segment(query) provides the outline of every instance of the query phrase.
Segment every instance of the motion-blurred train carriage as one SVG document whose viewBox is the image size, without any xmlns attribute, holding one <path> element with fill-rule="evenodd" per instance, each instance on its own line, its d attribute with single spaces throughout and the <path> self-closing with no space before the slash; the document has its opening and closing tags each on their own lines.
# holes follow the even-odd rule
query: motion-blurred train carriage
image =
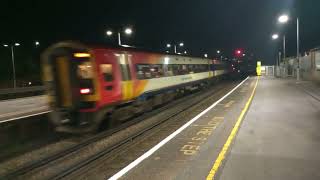
<svg viewBox="0 0 320 180">
<path fill-rule="evenodd" d="M 222 77 L 229 73 L 230 68 L 227 63 L 215 60 L 208 59 L 141 51 L 131 48 L 111 48 L 99 46 L 86 46 L 81 44 L 70 42 L 62 42 L 48 48 L 43 55 L 43 77 L 48 90 L 49 99 L 52 110 L 50 114 L 50 118 L 54 123 L 59 131 L 78 132 L 89 132 L 98 129 L 103 122 L 109 125 L 115 124 L 131 117 L 137 114 L 150 110 L 155 107 L 170 101 L 185 92 L 205 87 L 212 81 Z"/>
</svg>

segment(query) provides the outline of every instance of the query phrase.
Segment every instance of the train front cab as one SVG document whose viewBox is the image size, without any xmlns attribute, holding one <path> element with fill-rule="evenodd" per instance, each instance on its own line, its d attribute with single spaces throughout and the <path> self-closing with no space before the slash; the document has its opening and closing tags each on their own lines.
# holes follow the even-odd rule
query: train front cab
<svg viewBox="0 0 320 180">
<path fill-rule="evenodd" d="M 85 131 L 89 131 L 94 127 L 86 125 L 91 121 L 95 119 L 95 112 L 97 109 L 97 103 L 100 98 L 100 92 L 95 62 L 92 54 L 89 49 L 81 45 L 76 45 L 72 43 L 60 43 L 48 49 L 43 56 L 43 78 L 47 88 L 47 93 L 49 97 L 49 103 L 52 110 L 50 113 L 50 120 L 56 125 L 58 131 L 73 131 L 77 129 L 82 132 Z M 85 129 L 81 129 L 82 126 Z"/>
</svg>

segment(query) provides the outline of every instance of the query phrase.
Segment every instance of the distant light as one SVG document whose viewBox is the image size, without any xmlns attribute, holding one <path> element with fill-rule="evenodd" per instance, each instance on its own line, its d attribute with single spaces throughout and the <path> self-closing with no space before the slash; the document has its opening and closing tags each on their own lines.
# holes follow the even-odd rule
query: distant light
<svg viewBox="0 0 320 180">
<path fill-rule="evenodd" d="M 4 44 L 3 45 L 4 47 L 8 47 L 10 45 Z"/>
<path fill-rule="evenodd" d="M 126 28 L 124 32 L 128 35 L 132 34 L 132 29 L 130 28 Z"/>
<path fill-rule="evenodd" d="M 74 57 L 81 58 L 87 57 L 91 57 L 92 56 L 88 53 L 74 53 Z"/>
<path fill-rule="evenodd" d="M 166 51 L 166 53 L 169 53 L 169 51 Z"/>
<path fill-rule="evenodd" d="M 179 46 L 182 46 L 180 47 L 184 46 L 184 43 L 180 43 Z"/>
<path fill-rule="evenodd" d="M 277 34 L 273 34 L 272 37 L 273 40 L 275 40 L 279 38 L 279 35 Z"/>
<path fill-rule="evenodd" d="M 28 85 L 31 85 L 32 83 L 33 82 L 28 82 Z"/>
<path fill-rule="evenodd" d="M 40 45 L 39 41 L 35 41 L 35 45 L 38 46 Z"/>
<path fill-rule="evenodd" d="M 279 22 L 282 23 L 287 23 L 289 19 L 289 16 L 285 14 L 283 15 L 281 15 L 278 19 Z"/>
<path fill-rule="evenodd" d="M 167 44 L 166 47 L 169 48 L 171 47 L 171 44 Z"/>
<path fill-rule="evenodd" d="M 208 54 L 204 54 L 204 57 L 207 58 L 208 56 Z"/>
<path fill-rule="evenodd" d="M 114 33 L 110 30 L 106 31 L 107 36 L 110 36 Z"/>
<path fill-rule="evenodd" d="M 220 54 L 222 52 L 219 50 L 217 50 L 217 54 Z"/>
<path fill-rule="evenodd" d="M 184 54 L 187 54 L 187 51 L 184 51 Z"/>
<path fill-rule="evenodd" d="M 91 89 L 87 88 L 81 88 L 80 90 L 80 94 L 87 94 L 91 93 Z"/>
<path fill-rule="evenodd" d="M 17 46 L 20 46 L 20 43 L 16 43 L 13 45 Z"/>
<path fill-rule="evenodd" d="M 181 53 L 176 53 L 179 55 L 181 55 Z"/>
<path fill-rule="evenodd" d="M 244 56 L 246 56 L 245 52 L 243 55 Z"/>
</svg>

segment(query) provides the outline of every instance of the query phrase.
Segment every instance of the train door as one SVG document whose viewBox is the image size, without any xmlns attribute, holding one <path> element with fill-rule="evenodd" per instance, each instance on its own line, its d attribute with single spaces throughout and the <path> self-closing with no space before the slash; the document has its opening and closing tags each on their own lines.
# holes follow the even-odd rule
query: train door
<svg viewBox="0 0 320 180">
<path fill-rule="evenodd" d="M 119 86 L 120 79 L 119 74 L 120 76 L 119 70 L 117 64 L 117 59 L 114 53 L 106 53 L 99 59 L 103 59 L 102 60 L 99 64 L 100 77 L 101 81 L 101 87 L 103 102 L 106 103 L 114 102 L 118 101 L 119 98 L 121 94 L 120 93 L 120 84 Z"/>
</svg>

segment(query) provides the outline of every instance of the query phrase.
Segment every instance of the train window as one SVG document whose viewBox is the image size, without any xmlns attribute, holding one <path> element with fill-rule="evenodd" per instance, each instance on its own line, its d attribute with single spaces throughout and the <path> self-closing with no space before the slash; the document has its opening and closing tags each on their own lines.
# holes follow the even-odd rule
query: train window
<svg viewBox="0 0 320 180">
<path fill-rule="evenodd" d="M 150 68 L 151 78 L 159 78 L 164 76 L 163 67 L 162 65 L 150 65 Z"/>
<path fill-rule="evenodd" d="M 92 67 L 91 62 L 87 61 L 88 62 L 82 62 L 82 63 L 78 65 L 77 73 L 79 78 L 84 79 L 89 79 L 93 78 L 93 71 Z"/>
<path fill-rule="evenodd" d="M 150 65 L 146 64 L 139 64 L 135 67 L 137 67 L 137 78 L 140 79 L 149 79 L 151 78 Z"/>
<path fill-rule="evenodd" d="M 100 70 L 102 73 L 104 77 L 104 80 L 108 82 L 109 82 L 113 80 L 112 69 L 112 64 L 101 64 L 100 66 Z"/>
</svg>

